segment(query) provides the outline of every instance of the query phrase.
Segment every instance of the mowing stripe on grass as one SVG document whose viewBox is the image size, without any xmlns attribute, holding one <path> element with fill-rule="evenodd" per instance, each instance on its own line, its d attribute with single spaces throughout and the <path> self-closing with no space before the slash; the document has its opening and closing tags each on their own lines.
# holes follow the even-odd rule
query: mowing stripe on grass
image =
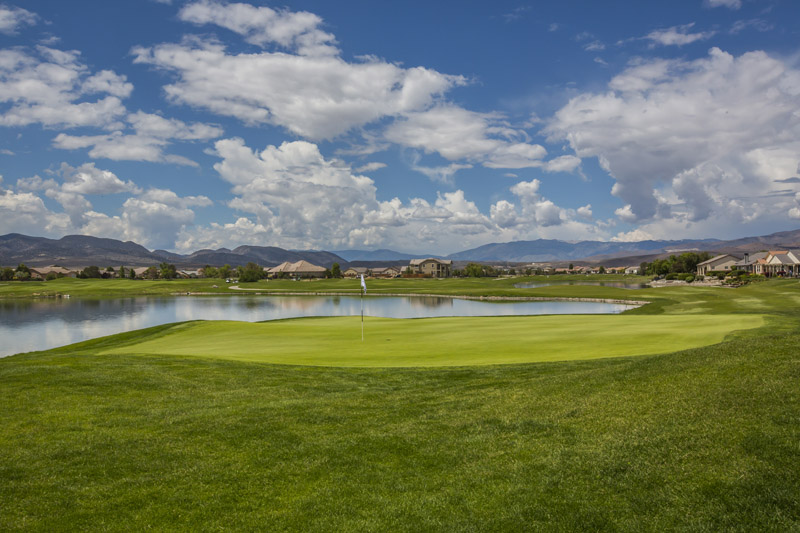
<svg viewBox="0 0 800 533">
<path fill-rule="evenodd" d="M 763 315 L 741 315 L 701 316 L 599 316 L 583 315 L 520 317 L 458 317 L 408 320 L 368 317 L 365 326 L 365 341 L 361 341 L 359 319 L 351 317 L 308 318 L 256 323 L 226 321 L 194 322 L 177 324 L 163 336 L 99 352 L 103 354 L 154 354 L 209 357 L 234 360 L 284 364 L 360 367 L 399 367 L 483 365 L 591 359 L 664 353 L 719 343 L 730 332 L 764 326 Z"/>
</svg>

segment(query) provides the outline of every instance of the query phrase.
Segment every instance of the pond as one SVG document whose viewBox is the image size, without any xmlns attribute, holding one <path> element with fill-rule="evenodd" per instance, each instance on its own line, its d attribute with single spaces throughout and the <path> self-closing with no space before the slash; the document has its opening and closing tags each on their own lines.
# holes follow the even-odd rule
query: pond
<svg viewBox="0 0 800 533">
<path fill-rule="evenodd" d="M 344 296 L 236 296 L 204 297 L 180 296 L 176 297 L 146 297 L 103 299 L 0 300 L 0 357 L 28 351 L 44 350 L 94 338 L 168 323 L 192 320 L 215 320 L 258 321 L 311 316 L 359 316 L 361 311 L 360 298 Z M 605 314 L 618 313 L 630 309 L 630 305 L 596 302 L 554 301 L 482 301 L 437 297 L 364 297 L 364 315 L 397 318 L 561 314 Z"/>
<path fill-rule="evenodd" d="M 639 289 L 650 288 L 650 285 L 646 283 L 640 283 L 604 281 L 554 281 L 550 282 L 535 282 L 519 283 L 514 285 L 515 288 L 537 288 L 553 286 L 575 285 L 594 286 L 612 287 L 617 288 L 633 290 Z"/>
</svg>

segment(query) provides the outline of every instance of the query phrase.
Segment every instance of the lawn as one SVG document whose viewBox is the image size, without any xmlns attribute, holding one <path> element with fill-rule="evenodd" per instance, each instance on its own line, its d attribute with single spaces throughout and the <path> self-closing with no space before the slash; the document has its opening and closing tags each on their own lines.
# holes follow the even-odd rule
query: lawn
<svg viewBox="0 0 800 533">
<path fill-rule="evenodd" d="M 581 360 L 671 352 L 720 342 L 730 332 L 761 327 L 765 323 L 760 315 L 666 316 L 655 319 L 644 316 L 583 315 L 525 317 L 459 317 L 415 319 L 366 318 L 365 337 L 362 342 L 359 317 L 312 318 L 254 323 L 221 321 L 181 323 L 135 342 L 100 351 L 100 355 L 113 354 L 140 354 L 212 357 L 232 360 L 286 364 L 375 367 L 454 366 Z"/>
<path fill-rule="evenodd" d="M 398 320 L 368 319 L 362 345 L 358 319 L 300 319 L 258 324 L 192 322 L 121 334 L 62 348 L 0 359 L 0 531 L 262 530 L 275 531 L 795 531 L 800 529 L 800 283 L 786 280 L 733 289 L 689 287 L 629 291 L 604 287 L 557 287 L 513 289 L 513 281 L 457 280 L 440 282 L 399 280 L 371 284 L 370 292 L 431 292 L 448 294 L 632 298 L 653 303 L 621 315 Z M 531 354 L 562 354 L 564 361 L 509 364 Z M 341 281 L 315 285 L 336 292 Z M 397 368 L 366 366 L 403 360 Z M 98 285 L 85 285 L 86 296 Z"/>
</svg>

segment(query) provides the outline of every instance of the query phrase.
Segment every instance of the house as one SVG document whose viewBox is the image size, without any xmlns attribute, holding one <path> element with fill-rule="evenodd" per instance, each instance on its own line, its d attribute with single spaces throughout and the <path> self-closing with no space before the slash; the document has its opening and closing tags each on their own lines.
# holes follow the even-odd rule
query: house
<svg viewBox="0 0 800 533">
<path fill-rule="evenodd" d="M 77 277 L 77 271 L 70 270 L 66 268 L 54 265 L 43 267 L 30 268 L 32 278 L 45 279 L 49 273 L 54 273 L 60 277 Z"/>
<path fill-rule="evenodd" d="M 401 268 L 394 266 L 374 268 L 371 273 L 373 277 L 380 278 L 393 278 L 397 277 L 401 275 Z"/>
<path fill-rule="evenodd" d="M 433 258 L 426 258 L 424 259 L 412 259 L 408 267 L 415 274 L 429 275 L 433 277 L 449 277 L 452 265 L 452 260 L 444 260 Z"/>
<path fill-rule="evenodd" d="M 741 261 L 737 262 L 733 265 L 736 270 L 741 270 L 750 273 L 761 273 L 756 271 L 759 264 L 765 264 L 758 261 L 764 259 L 768 256 L 768 252 L 759 252 L 754 254 L 744 253 L 744 257 Z"/>
<path fill-rule="evenodd" d="M 758 261 L 755 269 L 757 273 L 770 277 L 775 276 L 796 276 L 800 275 L 800 250 L 778 250 L 776 251 L 769 251 L 763 260 Z"/>
<path fill-rule="evenodd" d="M 358 278 L 362 275 L 366 277 L 370 275 L 370 270 L 366 267 L 351 267 L 343 272 L 343 276 L 349 278 Z"/>
<path fill-rule="evenodd" d="M 325 276 L 327 270 L 323 267 L 312 264 L 304 260 L 301 260 L 293 263 L 285 262 L 275 267 L 271 268 L 267 271 L 270 277 L 275 277 L 283 274 L 295 278 L 321 278 Z"/>
<path fill-rule="evenodd" d="M 736 263 L 740 261 L 740 258 L 734 256 L 729 254 L 722 254 L 700 263 L 697 266 L 697 275 L 705 276 L 708 272 L 715 271 L 731 271 Z"/>
<path fill-rule="evenodd" d="M 137 277 L 141 277 L 145 276 L 146 273 L 150 267 L 134 267 L 132 269 Z"/>
<path fill-rule="evenodd" d="M 639 273 L 640 267 L 638 266 L 629 266 L 624 269 L 624 274 L 629 275 L 636 275 Z"/>
</svg>

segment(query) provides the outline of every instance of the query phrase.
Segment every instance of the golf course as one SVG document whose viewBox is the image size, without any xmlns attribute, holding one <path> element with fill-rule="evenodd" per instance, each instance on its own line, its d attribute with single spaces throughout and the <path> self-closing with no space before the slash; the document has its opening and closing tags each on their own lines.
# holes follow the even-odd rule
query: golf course
<svg viewBox="0 0 800 533">
<path fill-rule="evenodd" d="M 596 285 L 558 285 L 563 279 L 552 275 L 542 287 L 517 289 L 514 285 L 544 278 L 506 278 L 368 280 L 369 295 L 438 295 L 446 297 L 633 301 L 639 306 L 615 315 L 472 316 L 402 319 L 365 316 L 363 342 L 359 317 L 311 317 L 251 323 L 225 320 L 178 322 L 106 336 L 63 347 L 0 358 L 0 531 L 262 530 L 271 531 L 793 531 L 800 527 L 800 280 L 768 280 L 736 288 L 686 285 L 634 290 Z M 128 297 L 142 295 L 242 295 L 218 280 L 143 281 L 59 279 L 50 282 L 0 283 L 0 301 Z M 287 281 L 242 284 L 256 298 L 290 294 L 359 294 L 358 280 Z M 615 277 L 585 277 L 587 284 Z"/>
</svg>

